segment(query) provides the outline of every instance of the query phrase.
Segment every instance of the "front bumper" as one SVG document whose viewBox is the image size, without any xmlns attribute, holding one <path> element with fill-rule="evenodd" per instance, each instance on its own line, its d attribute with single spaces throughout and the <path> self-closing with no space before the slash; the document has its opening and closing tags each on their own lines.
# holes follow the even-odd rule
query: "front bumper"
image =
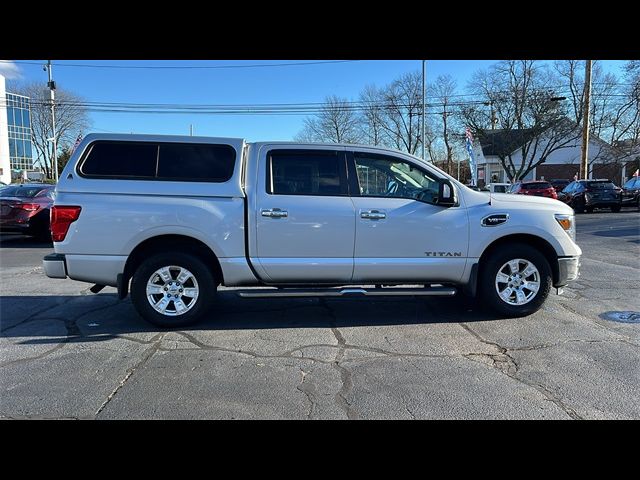
<svg viewBox="0 0 640 480">
<path fill-rule="evenodd" d="M 580 260 L 580 256 L 575 256 L 571 257 L 562 257 L 558 258 L 558 280 L 553 286 L 557 288 L 567 285 L 568 283 L 577 279 L 579 275 Z"/>
<path fill-rule="evenodd" d="M 53 253 L 45 256 L 43 260 L 43 267 L 46 275 L 51 278 L 67 278 L 67 274 L 65 256 L 66 255 Z"/>
</svg>

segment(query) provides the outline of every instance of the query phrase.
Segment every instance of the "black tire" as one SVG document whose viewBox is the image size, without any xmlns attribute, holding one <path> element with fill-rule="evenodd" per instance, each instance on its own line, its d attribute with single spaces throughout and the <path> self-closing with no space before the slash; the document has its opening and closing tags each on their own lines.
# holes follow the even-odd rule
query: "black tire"
<svg viewBox="0 0 640 480">
<path fill-rule="evenodd" d="M 142 262 L 134 273 L 131 285 L 131 296 L 133 305 L 141 316 L 149 322 L 157 326 L 169 328 L 186 326 L 194 323 L 201 319 L 210 309 L 216 296 L 216 282 L 210 269 L 198 258 L 189 254 L 177 252 L 155 254 Z M 194 304 L 186 313 L 172 316 L 163 314 L 156 311 L 147 298 L 147 283 L 154 275 L 157 270 L 169 266 L 183 267 L 193 274 L 197 283 L 198 292 L 197 298 L 193 299 Z M 173 306 L 173 310 L 177 310 L 176 304 L 168 303 Z"/>
<path fill-rule="evenodd" d="M 617 213 L 620 212 L 621 208 L 621 205 L 613 205 L 615 206 L 611 206 L 611 210 L 613 213 Z"/>
<path fill-rule="evenodd" d="M 540 251 L 526 244 L 516 243 L 502 246 L 490 253 L 480 266 L 479 281 L 479 287 L 480 299 L 488 308 L 497 313 L 510 318 L 527 316 L 537 311 L 543 304 L 547 297 L 552 286 L 552 273 L 548 261 Z M 539 289 L 529 301 L 522 305 L 513 305 L 506 302 L 499 296 L 496 286 L 496 278 L 503 265 L 513 259 L 521 259 L 529 261 L 537 268 L 539 275 Z"/>
<path fill-rule="evenodd" d="M 594 209 L 594 207 L 585 207 L 585 212 L 588 213 L 593 213 Z"/>
</svg>

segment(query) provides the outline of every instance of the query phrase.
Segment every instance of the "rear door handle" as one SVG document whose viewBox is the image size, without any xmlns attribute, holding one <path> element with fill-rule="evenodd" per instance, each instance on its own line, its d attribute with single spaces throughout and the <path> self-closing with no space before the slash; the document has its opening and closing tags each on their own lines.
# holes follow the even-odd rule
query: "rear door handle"
<svg viewBox="0 0 640 480">
<path fill-rule="evenodd" d="M 361 218 L 366 219 L 374 220 L 378 220 L 385 219 L 386 217 L 386 213 L 381 211 L 376 210 L 373 210 L 369 211 L 362 211 L 360 214 Z"/>
<path fill-rule="evenodd" d="M 288 213 L 286 210 L 282 210 L 278 208 L 275 208 L 271 209 L 265 209 L 261 210 L 261 215 L 265 217 L 276 218 L 283 218 L 288 217 Z"/>
</svg>

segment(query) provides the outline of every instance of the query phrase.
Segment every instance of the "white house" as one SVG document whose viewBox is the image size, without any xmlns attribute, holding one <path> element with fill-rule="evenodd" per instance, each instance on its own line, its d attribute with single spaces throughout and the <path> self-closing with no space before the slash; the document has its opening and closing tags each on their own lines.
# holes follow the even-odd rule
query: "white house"
<svg viewBox="0 0 640 480">
<path fill-rule="evenodd" d="M 509 179 L 498 157 L 498 152 L 505 152 L 505 145 L 511 151 L 511 158 L 517 169 L 522 164 L 522 157 L 521 146 L 529 142 L 535 143 L 536 139 L 526 130 L 490 130 L 483 137 L 474 141 L 473 148 L 478 170 L 477 175 L 478 183 L 508 182 Z M 579 174 L 582 145 L 582 135 L 576 130 L 566 136 L 566 145 L 550 153 L 545 162 L 536 167 L 524 177 L 524 180 L 531 180 L 572 179 L 574 175 Z M 611 147 L 607 143 L 596 137 L 590 136 L 588 157 L 589 161 L 589 178 L 598 178 L 607 177 L 620 183 L 619 165 L 615 164 Z M 545 144 L 545 138 L 538 138 L 538 158 L 533 154 L 533 163 L 536 163 Z M 564 144 L 565 140 L 561 140 L 559 144 Z"/>
</svg>

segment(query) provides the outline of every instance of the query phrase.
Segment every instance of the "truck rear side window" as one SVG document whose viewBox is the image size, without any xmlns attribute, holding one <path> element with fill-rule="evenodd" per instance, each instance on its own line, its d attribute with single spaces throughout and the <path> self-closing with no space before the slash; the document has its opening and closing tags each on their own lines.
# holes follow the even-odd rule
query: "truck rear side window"
<svg viewBox="0 0 640 480">
<path fill-rule="evenodd" d="M 229 145 L 209 144 L 138 142 L 98 141 L 92 145 L 79 166 L 79 173 L 85 177 L 105 178 L 208 182 L 221 183 L 229 180 L 233 174 L 236 158 L 235 149 Z"/>
<path fill-rule="evenodd" d="M 106 177 L 115 177 L 154 178 L 156 173 L 157 153 L 157 145 L 151 143 L 113 142 L 96 142 L 91 148 L 80 168 L 80 172 L 85 176 Z"/>
<path fill-rule="evenodd" d="M 212 182 L 226 182 L 232 177 L 235 164 L 235 151 L 232 147 L 224 145 L 190 144 L 160 144 L 158 175 L 159 179 L 176 180 L 194 180 Z"/>
<path fill-rule="evenodd" d="M 286 195 L 339 196 L 348 194 L 345 159 L 341 152 L 321 151 L 282 151 L 271 151 L 267 163 L 267 192 L 271 194 Z"/>
</svg>

